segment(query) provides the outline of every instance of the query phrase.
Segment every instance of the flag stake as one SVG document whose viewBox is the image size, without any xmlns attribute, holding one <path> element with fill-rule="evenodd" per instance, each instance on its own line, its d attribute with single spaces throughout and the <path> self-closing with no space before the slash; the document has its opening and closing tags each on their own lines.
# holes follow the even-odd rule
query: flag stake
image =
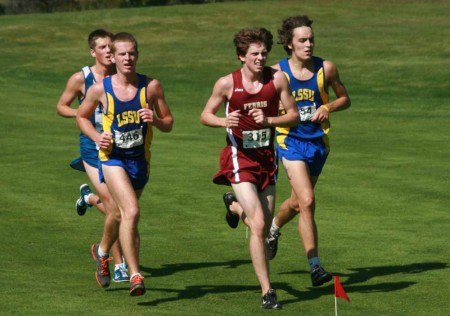
<svg viewBox="0 0 450 316">
<path fill-rule="evenodd" d="M 337 298 L 341 298 L 347 300 L 350 304 L 350 300 L 343 287 L 339 280 L 339 278 L 340 277 L 336 276 L 334 278 L 334 282 L 335 300 L 335 316 L 337 316 Z"/>
</svg>

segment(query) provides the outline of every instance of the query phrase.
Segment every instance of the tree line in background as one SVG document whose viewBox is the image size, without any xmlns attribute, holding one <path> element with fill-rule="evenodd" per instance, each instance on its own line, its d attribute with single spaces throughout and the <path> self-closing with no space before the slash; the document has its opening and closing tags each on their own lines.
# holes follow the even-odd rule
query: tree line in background
<svg viewBox="0 0 450 316">
<path fill-rule="evenodd" d="M 153 6 L 175 5 L 178 4 L 201 4 L 219 2 L 240 1 L 238 0 L 5 0 L 0 2 L 0 15 L 11 14 L 38 13 L 47 13 L 69 11 L 78 11 L 96 9 L 123 8 Z"/>
</svg>

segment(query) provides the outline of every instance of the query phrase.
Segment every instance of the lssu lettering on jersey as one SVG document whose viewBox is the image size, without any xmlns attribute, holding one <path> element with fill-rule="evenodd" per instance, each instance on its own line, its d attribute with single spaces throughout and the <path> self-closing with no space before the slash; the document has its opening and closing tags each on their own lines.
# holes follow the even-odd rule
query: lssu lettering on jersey
<svg viewBox="0 0 450 316">
<path fill-rule="evenodd" d="M 305 101 L 307 100 L 313 102 L 315 97 L 314 90 L 308 89 L 299 89 L 296 91 L 292 91 L 292 95 L 294 96 L 295 101 Z"/>
<path fill-rule="evenodd" d="M 139 113 L 136 111 L 126 111 L 119 114 L 116 115 L 116 116 L 118 127 L 120 127 L 126 124 L 132 124 L 137 123 L 135 124 L 140 124 L 141 120 Z"/>
</svg>

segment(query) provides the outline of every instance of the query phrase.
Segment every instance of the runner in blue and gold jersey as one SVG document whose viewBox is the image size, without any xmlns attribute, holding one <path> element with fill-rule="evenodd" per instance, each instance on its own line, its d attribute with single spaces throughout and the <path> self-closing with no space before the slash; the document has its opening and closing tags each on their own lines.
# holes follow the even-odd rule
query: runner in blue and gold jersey
<svg viewBox="0 0 450 316">
<path fill-rule="evenodd" d="M 137 73 L 136 68 L 138 57 L 138 45 L 136 40 L 130 33 L 122 32 L 114 35 L 111 46 L 112 60 L 116 65 L 117 73 L 92 86 L 89 90 L 84 101 L 77 114 L 77 122 L 80 130 L 96 143 L 99 148 L 99 174 L 101 181 L 105 182 L 118 207 L 114 218 L 109 218 L 105 223 L 104 232 L 100 243 L 94 243 L 91 248 L 91 254 L 97 265 L 96 278 L 100 284 L 109 282 L 108 254 L 115 239 L 119 238 L 130 273 L 130 296 L 143 295 L 146 291 L 139 266 L 139 249 L 140 241 L 138 229 L 140 210 L 138 201 L 148 180 L 150 165 L 150 145 L 152 138 L 152 126 L 163 132 L 171 132 L 173 123 L 173 117 L 166 101 L 162 87 L 159 81 Z M 103 132 L 98 132 L 89 120 L 99 103 L 103 105 Z"/>
<path fill-rule="evenodd" d="M 301 238 L 310 266 L 312 286 L 318 286 L 333 279 L 331 275 L 323 269 L 318 255 L 318 233 L 314 217 L 315 213 L 315 198 L 314 189 L 329 153 L 328 133 L 330 129 L 329 117 L 331 112 L 342 111 L 350 106 L 350 100 L 345 87 L 341 81 L 336 66 L 331 61 L 322 59 L 313 55 L 314 45 L 314 36 L 312 28 L 312 21 L 306 16 L 294 16 L 284 20 L 281 27 L 278 31 L 279 40 L 290 57 L 282 60 L 274 67 L 283 71 L 288 80 L 300 114 L 300 125 L 289 129 L 277 128 L 277 149 L 278 155 L 286 170 L 291 187 L 291 197 L 282 203 L 279 210 L 272 223 L 271 230 L 266 242 L 270 260 L 276 255 L 280 228 L 300 213 L 298 225 Z M 336 96 L 335 100 L 329 101 L 328 88 L 331 88 Z"/>
<path fill-rule="evenodd" d="M 150 147 L 153 135 L 152 128 L 145 122 L 141 119 L 140 114 L 141 110 L 146 108 L 147 104 L 146 91 L 148 77 L 138 74 L 137 92 L 134 97 L 127 101 L 120 100 L 116 95 L 112 86 L 111 77 L 105 78 L 103 84 L 107 99 L 105 106 L 105 115 L 103 120 L 104 124 L 104 131 L 111 133 L 113 141 L 111 146 L 105 149 L 101 148 L 99 154 L 100 160 L 102 165 L 111 165 L 122 166 L 127 172 L 135 190 L 139 190 L 143 188 L 148 180 L 150 169 Z M 99 171 L 101 181 L 104 182 L 104 177 L 101 167 Z"/>
<path fill-rule="evenodd" d="M 63 117 L 70 118 L 76 117 L 78 109 L 70 106 L 77 98 L 80 105 L 85 97 L 88 90 L 92 85 L 106 77 L 115 73 L 115 66 L 111 59 L 110 45 L 113 34 L 105 29 L 98 29 L 91 32 L 88 37 L 88 43 L 90 50 L 90 54 L 95 60 L 95 64 L 91 66 L 85 66 L 79 71 L 75 73 L 68 79 L 65 89 L 59 99 L 56 107 L 57 113 Z M 71 162 L 70 166 L 75 169 L 86 173 L 97 194 L 93 193 L 87 183 L 80 186 L 80 196 L 75 204 L 78 215 L 83 216 L 88 207 L 94 206 L 102 213 L 107 216 L 113 212 L 108 211 L 112 208 L 116 207 L 111 195 L 107 187 L 104 183 L 100 183 L 98 175 L 98 149 L 95 143 L 84 134 L 80 133 L 79 137 L 80 141 L 80 152 L 81 156 Z M 123 261 L 122 253 L 118 241 L 113 246 L 111 250 L 115 263 L 114 276 L 113 280 L 116 282 L 129 282 L 126 265 Z M 100 103 L 90 118 L 91 123 L 100 133 L 102 130 L 102 106 Z"/>
</svg>

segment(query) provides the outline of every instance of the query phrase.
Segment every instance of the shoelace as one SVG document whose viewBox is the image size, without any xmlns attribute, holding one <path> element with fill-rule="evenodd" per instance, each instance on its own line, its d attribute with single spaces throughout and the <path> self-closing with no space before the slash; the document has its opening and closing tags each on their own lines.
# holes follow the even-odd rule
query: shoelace
<svg viewBox="0 0 450 316">
<path fill-rule="evenodd" d="M 110 261 L 114 258 L 110 257 L 107 257 L 109 258 L 100 258 L 102 269 L 102 273 L 103 275 L 107 275 L 109 274 L 108 263 Z"/>
<path fill-rule="evenodd" d="M 135 276 L 131 279 L 131 283 L 135 285 L 140 284 L 142 284 L 144 277 L 141 275 L 137 275 Z"/>
<path fill-rule="evenodd" d="M 270 302 L 274 302 L 276 299 L 276 295 L 273 291 L 272 293 L 270 290 L 263 296 L 263 303 L 266 304 Z"/>
<path fill-rule="evenodd" d="M 274 245 L 273 246 L 272 242 L 278 239 L 279 235 L 275 236 L 275 235 L 270 234 L 267 239 L 269 246 L 271 249 Z"/>
</svg>

